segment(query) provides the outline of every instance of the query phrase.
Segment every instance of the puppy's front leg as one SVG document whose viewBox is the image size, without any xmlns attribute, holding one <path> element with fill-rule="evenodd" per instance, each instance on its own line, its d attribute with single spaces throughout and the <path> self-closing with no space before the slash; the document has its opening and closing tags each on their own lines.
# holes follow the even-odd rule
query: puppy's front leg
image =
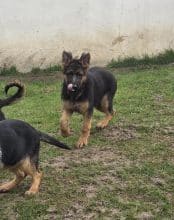
<svg viewBox="0 0 174 220">
<path fill-rule="evenodd" d="M 61 135 L 65 137 L 66 137 L 70 136 L 71 132 L 70 134 L 69 121 L 70 117 L 72 114 L 72 112 L 68 110 L 64 109 L 61 117 L 60 122 Z"/>
<path fill-rule="evenodd" d="M 83 124 L 82 131 L 81 135 L 76 145 L 77 149 L 78 148 L 84 147 L 83 146 L 88 144 L 88 140 L 90 133 L 92 119 L 91 118 L 91 114 L 90 116 L 87 112 L 84 116 L 84 120 Z"/>
</svg>

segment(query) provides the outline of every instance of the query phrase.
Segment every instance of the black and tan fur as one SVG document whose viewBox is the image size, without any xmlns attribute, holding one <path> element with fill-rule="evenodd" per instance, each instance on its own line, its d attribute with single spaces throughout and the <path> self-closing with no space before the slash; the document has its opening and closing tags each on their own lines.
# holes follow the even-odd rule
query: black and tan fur
<svg viewBox="0 0 174 220">
<path fill-rule="evenodd" d="M 26 176 L 32 176 L 32 183 L 30 189 L 25 194 L 34 194 L 38 192 L 41 180 L 42 174 L 39 170 L 38 164 L 39 162 L 39 158 L 40 142 L 42 141 L 56 146 L 65 149 L 71 149 L 65 144 L 61 143 L 61 142 L 45 133 L 41 132 L 37 130 L 27 123 L 23 121 L 19 120 L 15 120 L 11 119 L 12 120 L 4 120 L 0 122 L 0 164 L 2 168 L 7 168 L 15 174 L 15 179 L 11 181 L 0 186 L 0 192 L 6 192 L 12 189 L 18 185 Z"/>
<path fill-rule="evenodd" d="M 78 141 L 76 145 L 79 148 L 87 144 L 90 133 L 92 118 L 94 107 L 105 114 L 104 119 L 97 124 L 97 128 L 102 128 L 106 127 L 113 116 L 113 98 L 116 92 L 117 88 L 117 83 L 115 77 L 108 71 L 104 69 L 99 67 L 95 67 L 89 68 L 90 58 L 90 53 L 83 53 L 79 59 L 73 59 L 72 54 L 64 51 L 62 55 L 63 68 L 64 80 L 62 90 L 63 107 L 63 111 L 62 116 L 60 122 L 60 126 L 62 135 L 66 137 L 70 135 L 69 120 L 73 112 L 77 112 L 83 115 L 83 122 L 82 131 Z"/>
</svg>

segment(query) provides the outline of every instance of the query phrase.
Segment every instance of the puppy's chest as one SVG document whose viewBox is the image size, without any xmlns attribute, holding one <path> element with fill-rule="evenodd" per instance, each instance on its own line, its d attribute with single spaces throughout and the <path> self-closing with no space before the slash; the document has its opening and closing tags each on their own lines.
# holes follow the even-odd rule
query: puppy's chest
<svg viewBox="0 0 174 220">
<path fill-rule="evenodd" d="M 89 102 L 88 101 L 80 102 L 73 102 L 67 101 L 65 102 L 64 103 L 64 108 L 68 110 L 73 112 L 77 112 L 83 114 L 87 112 L 89 106 Z"/>
</svg>

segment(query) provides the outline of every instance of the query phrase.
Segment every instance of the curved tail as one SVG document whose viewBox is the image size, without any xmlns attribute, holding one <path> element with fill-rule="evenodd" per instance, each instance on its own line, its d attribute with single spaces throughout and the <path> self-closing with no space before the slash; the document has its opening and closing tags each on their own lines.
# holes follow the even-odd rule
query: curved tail
<svg viewBox="0 0 174 220">
<path fill-rule="evenodd" d="M 16 93 L 9 97 L 5 99 L 0 99 L 0 108 L 2 108 L 2 107 L 10 105 L 17 101 L 21 98 L 22 98 L 25 92 L 25 88 L 23 84 L 20 81 L 16 80 L 12 82 L 11 82 L 6 85 L 4 90 L 7 95 L 9 89 L 12 87 L 16 87 L 19 89 L 16 92 Z"/>
<path fill-rule="evenodd" d="M 70 147 L 54 138 L 55 137 L 52 137 L 49 135 L 40 131 L 38 131 L 38 132 L 40 136 L 40 140 L 42 141 L 58 147 L 69 150 L 72 149 Z"/>
</svg>

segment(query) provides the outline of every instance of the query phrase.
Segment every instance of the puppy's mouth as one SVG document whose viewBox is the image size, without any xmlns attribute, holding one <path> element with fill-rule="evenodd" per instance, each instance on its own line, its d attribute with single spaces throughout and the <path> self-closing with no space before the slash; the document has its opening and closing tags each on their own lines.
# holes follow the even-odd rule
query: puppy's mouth
<svg viewBox="0 0 174 220">
<path fill-rule="evenodd" d="M 77 91 L 78 86 L 71 83 L 70 82 L 67 86 L 67 90 L 70 92 L 74 92 Z"/>
</svg>

